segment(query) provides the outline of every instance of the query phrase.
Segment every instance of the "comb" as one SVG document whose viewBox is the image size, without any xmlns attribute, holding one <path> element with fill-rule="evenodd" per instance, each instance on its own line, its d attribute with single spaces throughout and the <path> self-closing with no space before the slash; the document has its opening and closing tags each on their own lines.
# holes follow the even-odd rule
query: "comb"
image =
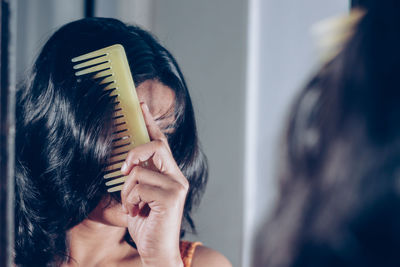
<svg viewBox="0 0 400 267">
<path fill-rule="evenodd" d="M 103 176 L 106 181 L 107 191 L 112 192 L 121 191 L 126 178 L 121 172 L 120 169 L 129 151 L 137 146 L 150 142 L 150 140 L 145 123 L 125 52 L 123 45 L 116 44 L 74 58 L 70 61 L 76 63 L 73 67 L 76 76 L 88 75 L 92 75 L 92 78 L 100 81 L 99 83 L 103 85 L 105 91 L 109 92 L 109 96 L 114 99 L 113 132 L 112 153 L 108 162 L 104 168 L 104 174 Z M 142 164 L 146 166 L 147 162 Z"/>
</svg>

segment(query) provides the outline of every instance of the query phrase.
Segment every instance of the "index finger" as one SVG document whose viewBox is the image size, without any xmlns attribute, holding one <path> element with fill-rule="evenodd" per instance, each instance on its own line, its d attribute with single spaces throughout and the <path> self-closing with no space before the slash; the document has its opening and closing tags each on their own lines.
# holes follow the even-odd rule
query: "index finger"
<svg viewBox="0 0 400 267">
<path fill-rule="evenodd" d="M 167 138 L 166 137 L 156 123 L 154 119 L 149 110 L 148 106 L 143 102 L 142 101 L 141 106 L 145 123 L 151 140 L 160 140 L 164 142 L 167 142 Z"/>
</svg>

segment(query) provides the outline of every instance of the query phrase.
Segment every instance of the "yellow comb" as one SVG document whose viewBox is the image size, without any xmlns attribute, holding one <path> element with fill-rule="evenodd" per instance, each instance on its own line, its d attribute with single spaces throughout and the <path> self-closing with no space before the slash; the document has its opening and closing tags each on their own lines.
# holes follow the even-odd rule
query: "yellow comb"
<svg viewBox="0 0 400 267">
<path fill-rule="evenodd" d="M 110 92 L 109 96 L 114 98 L 115 106 L 113 120 L 114 125 L 112 154 L 109 162 L 105 167 L 104 171 L 106 182 L 106 186 L 110 187 L 107 192 L 121 191 L 126 177 L 119 171 L 129 151 L 136 146 L 150 142 L 150 140 L 144 120 L 127 59 L 123 45 L 116 44 L 74 58 L 70 61 L 77 63 L 73 68 L 78 71 L 74 75 L 79 76 L 93 73 L 93 79 L 101 79 L 100 83 L 107 87 L 103 89 Z"/>
</svg>

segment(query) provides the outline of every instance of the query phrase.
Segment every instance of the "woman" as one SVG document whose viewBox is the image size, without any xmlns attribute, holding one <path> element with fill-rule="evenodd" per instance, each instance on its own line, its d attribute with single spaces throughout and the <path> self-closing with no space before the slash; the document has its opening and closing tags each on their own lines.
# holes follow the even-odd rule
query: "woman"
<svg viewBox="0 0 400 267">
<path fill-rule="evenodd" d="M 182 74 L 172 55 L 147 32 L 135 26 L 128 26 L 115 19 L 91 18 L 69 23 L 57 31 L 44 46 L 29 77 L 17 93 L 16 182 L 16 232 L 15 263 L 19 266 L 231 266 L 220 253 L 194 243 L 180 241 L 187 228 L 194 230 L 194 224 L 191 218 L 192 205 L 197 204 L 207 180 L 206 160 L 199 147 L 191 100 Z M 112 140 L 112 101 L 95 81 L 89 78 L 75 78 L 71 59 L 76 56 L 117 43 L 124 45 L 151 141 L 130 151 L 121 171 L 128 176 L 122 192 L 107 194 L 102 175 L 102 167 L 110 156 Z M 152 171 L 140 167 L 135 163 L 148 159 L 152 160 L 159 171 Z"/>
<path fill-rule="evenodd" d="M 353 30 L 353 35 L 334 58 L 325 64 L 296 100 L 292 110 L 286 137 L 286 164 L 280 185 L 280 195 L 271 219 L 264 227 L 258 241 L 254 266 L 282 267 L 345 266 L 399 266 L 400 259 L 398 251 L 400 244 L 400 192 L 399 188 L 400 160 L 400 87 L 398 81 L 400 74 L 400 16 L 400 2 L 396 0 L 368 0 L 363 2 L 366 11 L 354 10 L 352 14 L 363 14 Z"/>
</svg>

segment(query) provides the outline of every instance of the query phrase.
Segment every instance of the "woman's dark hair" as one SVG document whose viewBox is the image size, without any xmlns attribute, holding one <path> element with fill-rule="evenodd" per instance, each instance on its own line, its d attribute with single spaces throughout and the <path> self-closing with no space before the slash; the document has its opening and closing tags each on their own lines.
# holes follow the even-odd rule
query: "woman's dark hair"
<svg viewBox="0 0 400 267">
<path fill-rule="evenodd" d="M 353 36 L 338 55 L 324 66 L 301 92 L 292 109 L 285 139 L 284 164 L 279 187 L 279 196 L 270 220 L 264 225 L 256 243 L 254 266 L 282 267 L 347 266 L 398 266 L 400 261 L 398 250 L 400 246 L 400 79 L 400 2 L 396 0 L 363 1 L 367 11 L 357 25 Z"/>
<path fill-rule="evenodd" d="M 54 33 L 43 48 L 34 65 L 31 74 L 17 92 L 16 187 L 15 263 L 20 266 L 56 266 L 68 257 L 66 232 L 86 218 L 106 193 L 102 172 L 102 168 L 110 154 L 112 138 L 112 120 L 113 102 L 97 83 L 89 78 L 77 79 L 74 75 L 72 58 L 117 43 L 124 46 L 136 86 L 147 80 L 155 80 L 171 88 L 175 94 L 175 103 L 173 132 L 167 136 L 176 162 L 189 181 L 190 186 L 184 209 L 184 222 L 181 236 L 185 234 L 185 229 L 195 230 L 191 215 L 192 207 L 197 204 L 207 181 L 207 165 L 205 157 L 199 147 L 193 109 L 186 83 L 174 58 L 152 35 L 136 26 L 129 26 L 115 19 L 103 18 L 87 18 L 67 24 Z M 133 242 L 127 232 L 126 241 L 134 246 Z"/>
</svg>

